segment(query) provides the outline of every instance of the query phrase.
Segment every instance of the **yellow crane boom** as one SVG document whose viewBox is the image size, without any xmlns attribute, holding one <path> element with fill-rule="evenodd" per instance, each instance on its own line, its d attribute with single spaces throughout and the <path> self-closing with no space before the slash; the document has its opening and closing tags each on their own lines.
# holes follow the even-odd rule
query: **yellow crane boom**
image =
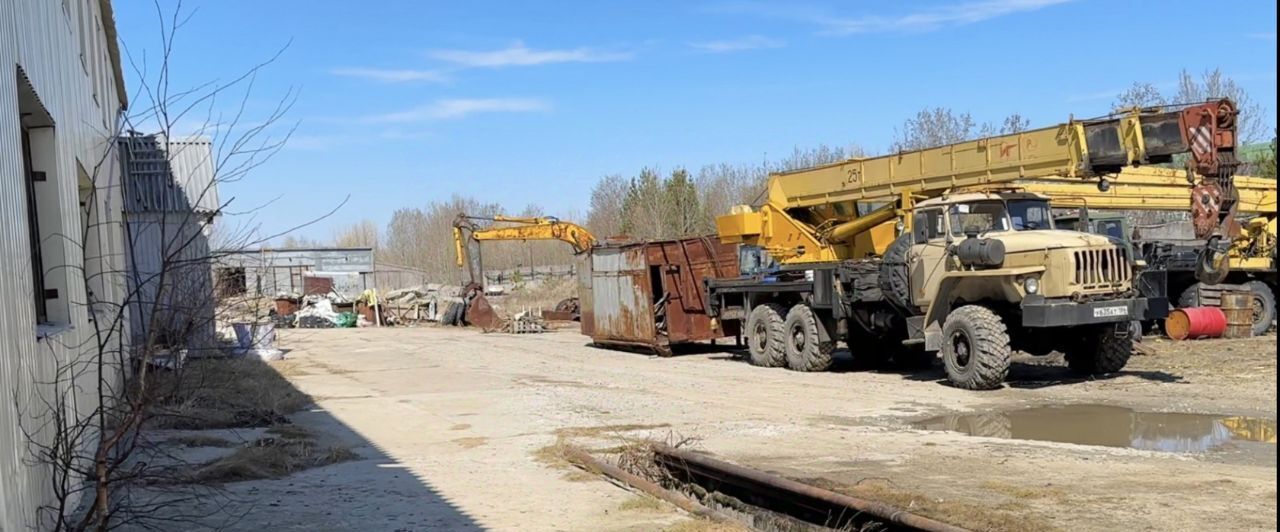
<svg viewBox="0 0 1280 532">
<path fill-rule="evenodd" d="M 834 261 L 882 254 L 895 236 L 894 219 L 910 224 L 910 217 L 901 215 L 916 199 L 941 196 L 949 191 L 982 187 L 1006 188 L 1024 179 L 1052 178 L 1063 184 L 1104 188 L 1123 177 L 1122 168 L 1170 162 L 1175 154 L 1190 153 L 1189 167 L 1199 178 L 1229 178 L 1235 167 L 1235 107 L 1228 99 L 1169 109 L 1133 109 L 1100 119 L 1073 120 L 1054 126 L 931 148 L 849 160 L 770 176 L 764 203 L 757 209 L 741 205 L 716 221 L 720 238 L 727 243 L 744 243 L 762 247 L 784 264 Z M 1218 221 L 1224 220 L 1235 205 L 1224 201 Z M 1182 182 L 1183 196 L 1190 196 L 1190 183 Z"/>
</svg>

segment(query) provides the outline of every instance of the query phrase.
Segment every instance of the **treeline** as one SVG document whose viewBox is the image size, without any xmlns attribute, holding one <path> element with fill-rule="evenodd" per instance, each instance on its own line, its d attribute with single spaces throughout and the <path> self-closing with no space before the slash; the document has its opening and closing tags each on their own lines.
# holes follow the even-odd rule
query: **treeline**
<svg viewBox="0 0 1280 532">
<path fill-rule="evenodd" d="M 395 211 L 385 229 L 367 219 L 339 230 L 326 243 L 290 236 L 283 241 L 284 248 L 328 245 L 375 248 L 378 262 L 422 269 L 443 282 L 460 281 L 462 275 L 455 263 L 451 224 L 459 213 L 481 216 L 500 214 L 535 216 L 551 214 L 587 226 L 597 237 L 626 236 L 637 239 L 666 239 L 713 233 L 715 217 L 729 212 L 734 205 L 760 203 L 769 173 L 804 168 L 870 154 L 854 143 L 844 146 L 797 147 L 785 157 L 748 164 L 715 163 L 697 169 L 646 167 L 631 175 L 614 174 L 602 177 L 592 189 L 587 212 L 548 213 L 534 204 L 514 213 L 500 205 L 461 196 Z M 1151 83 L 1138 83 L 1115 98 L 1113 108 L 1192 102 L 1227 96 L 1236 101 L 1241 112 L 1238 122 L 1241 140 L 1258 143 L 1268 134 L 1262 106 L 1253 101 L 1239 84 L 1215 69 L 1197 77 L 1182 71 L 1176 91 L 1166 95 Z M 980 123 L 969 114 L 938 107 L 923 109 L 896 129 L 889 152 L 924 148 L 1028 129 L 1030 121 L 1016 112 L 997 123 Z M 568 246 L 560 242 L 485 242 L 482 253 L 486 270 L 569 264 L 573 255 Z M 1275 149 L 1261 151 L 1248 169 L 1275 177 Z M 1132 213 L 1138 222 L 1157 222 L 1182 213 Z"/>
</svg>

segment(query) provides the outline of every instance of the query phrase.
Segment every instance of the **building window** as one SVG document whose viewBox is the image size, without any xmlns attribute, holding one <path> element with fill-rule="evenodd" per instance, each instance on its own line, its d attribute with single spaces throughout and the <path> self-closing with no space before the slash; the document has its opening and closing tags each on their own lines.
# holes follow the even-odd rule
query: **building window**
<svg viewBox="0 0 1280 532">
<path fill-rule="evenodd" d="M 22 153 L 29 233 L 29 255 L 31 259 L 31 270 L 33 282 L 33 292 L 36 320 L 37 324 L 47 323 L 49 320 L 44 281 L 44 269 L 39 224 L 39 212 L 36 191 L 36 182 L 40 173 L 33 171 L 30 132 L 24 125 L 22 129 Z"/>
<path fill-rule="evenodd" d="M 28 241 L 29 272 L 31 276 L 31 292 L 38 335 L 48 330 L 42 326 L 54 324 L 65 325 L 70 323 L 67 258 L 68 244 L 66 235 L 75 233 L 75 227 L 64 227 L 63 215 L 65 207 L 59 192 L 60 177 L 57 172 L 57 152 L 55 124 L 20 66 L 17 71 L 18 112 L 21 141 L 21 163 L 23 167 L 23 189 Z"/>
</svg>

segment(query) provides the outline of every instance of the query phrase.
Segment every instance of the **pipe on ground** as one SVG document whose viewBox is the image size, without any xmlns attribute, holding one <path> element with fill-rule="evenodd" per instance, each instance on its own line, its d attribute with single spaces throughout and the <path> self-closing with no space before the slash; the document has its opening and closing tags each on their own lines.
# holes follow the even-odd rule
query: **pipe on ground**
<svg viewBox="0 0 1280 532">
<path fill-rule="evenodd" d="M 591 472 L 598 472 L 634 488 L 642 491 L 649 495 L 669 503 L 695 516 L 726 523 L 739 523 L 725 514 L 706 507 L 690 498 L 664 488 L 653 482 L 623 470 L 615 465 L 599 460 L 580 448 L 570 447 L 564 453 L 566 458 L 580 467 Z"/>
<path fill-rule="evenodd" d="M 658 444 L 654 450 L 661 456 L 724 472 L 776 490 L 794 493 L 837 506 L 842 506 L 872 515 L 885 521 L 929 532 L 967 532 L 967 529 L 944 523 L 888 505 L 845 495 L 715 459 L 702 455 Z"/>
</svg>

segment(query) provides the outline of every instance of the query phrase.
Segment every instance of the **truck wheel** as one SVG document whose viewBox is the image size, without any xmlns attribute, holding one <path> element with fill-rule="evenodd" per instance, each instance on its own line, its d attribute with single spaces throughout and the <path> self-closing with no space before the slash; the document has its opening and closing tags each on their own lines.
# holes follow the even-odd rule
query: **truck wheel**
<svg viewBox="0 0 1280 532">
<path fill-rule="evenodd" d="M 764 367 L 782 367 L 787 363 L 784 348 L 783 306 L 772 303 L 765 303 L 755 307 L 749 315 L 746 334 L 748 339 L 749 362 L 753 365 Z"/>
<path fill-rule="evenodd" d="M 942 353 L 946 372 L 951 383 L 957 387 L 974 390 L 994 389 L 1000 387 L 1008 373 L 1011 361 L 1010 342 L 1006 327 L 998 315 L 983 306 L 967 305 L 952 311 L 944 323 Z"/>
<path fill-rule="evenodd" d="M 792 307 L 788 313 L 783 326 L 786 364 L 789 369 L 807 372 L 824 371 L 830 367 L 835 344 L 834 340 L 820 341 L 818 317 L 808 305 L 801 303 Z"/>
<path fill-rule="evenodd" d="M 1251 281 L 1245 284 L 1252 293 L 1253 315 L 1254 322 L 1253 329 L 1253 336 L 1265 335 L 1270 328 L 1272 323 L 1276 318 L 1276 303 L 1275 296 L 1270 286 L 1260 281 Z"/>
<path fill-rule="evenodd" d="M 908 269 L 908 254 L 914 243 L 912 233 L 904 233 L 894 240 L 886 250 L 882 258 L 878 278 L 880 290 L 885 298 L 903 310 L 909 310 L 911 305 L 910 284 Z"/>
<path fill-rule="evenodd" d="M 1200 305 L 1199 290 L 1201 286 L 1201 283 L 1195 283 L 1183 291 L 1180 295 L 1177 301 L 1177 308 L 1186 308 L 1199 307 Z"/>
<path fill-rule="evenodd" d="M 1106 325 L 1089 327 L 1082 330 L 1079 339 L 1066 349 L 1065 358 L 1070 368 L 1078 373 L 1090 375 L 1112 373 L 1117 372 L 1124 368 L 1133 352 L 1133 338 L 1127 335 L 1117 337 L 1115 325 Z"/>
</svg>

